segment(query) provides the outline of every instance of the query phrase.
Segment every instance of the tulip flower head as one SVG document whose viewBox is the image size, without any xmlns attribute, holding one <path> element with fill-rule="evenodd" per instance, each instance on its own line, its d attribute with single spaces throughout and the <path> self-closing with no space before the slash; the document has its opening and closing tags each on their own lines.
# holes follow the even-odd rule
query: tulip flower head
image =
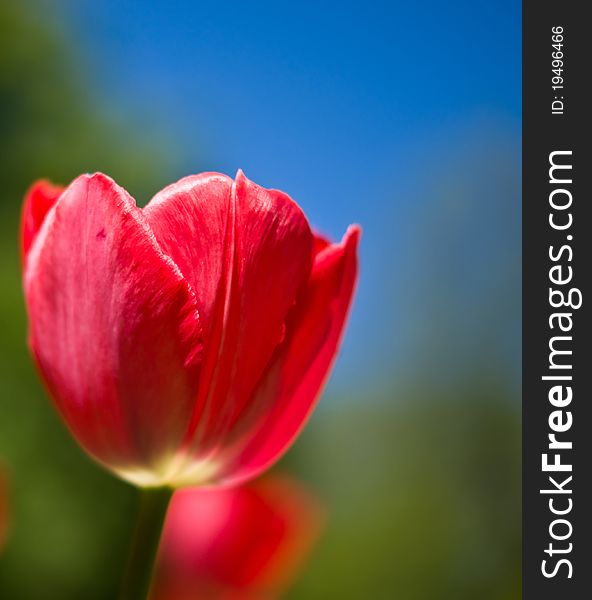
<svg viewBox="0 0 592 600">
<path fill-rule="evenodd" d="M 254 477 L 274 463 L 293 441 L 313 409 L 338 349 L 356 280 L 359 227 L 350 227 L 340 243 L 332 243 L 313 233 L 300 207 L 284 193 L 259 187 L 239 172 L 235 180 L 212 172 L 186 177 L 159 192 L 143 209 L 110 178 L 100 173 L 78 177 L 65 190 L 42 181 L 32 186 L 24 202 L 22 224 L 23 277 L 32 354 L 57 410 L 80 445 L 96 460 L 129 482 L 142 486 L 210 485 L 236 483 Z"/>
<path fill-rule="evenodd" d="M 175 493 L 166 519 L 152 600 L 189 600 L 195 598 L 207 600 L 270 600 L 281 596 L 297 576 L 320 533 L 323 520 L 323 512 L 318 502 L 301 484 L 285 476 L 272 475 L 243 486 L 219 489 L 187 488 Z"/>
</svg>

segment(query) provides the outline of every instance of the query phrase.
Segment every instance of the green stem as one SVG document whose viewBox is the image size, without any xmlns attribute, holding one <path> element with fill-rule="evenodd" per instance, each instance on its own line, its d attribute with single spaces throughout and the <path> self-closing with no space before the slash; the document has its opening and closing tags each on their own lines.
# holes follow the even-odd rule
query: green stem
<svg viewBox="0 0 592 600">
<path fill-rule="evenodd" d="M 128 559 L 120 590 L 119 600 L 146 600 L 149 593 L 161 534 L 168 506 L 173 490 L 168 488 L 140 489 L 140 503 L 137 523 L 128 555 Z"/>
</svg>

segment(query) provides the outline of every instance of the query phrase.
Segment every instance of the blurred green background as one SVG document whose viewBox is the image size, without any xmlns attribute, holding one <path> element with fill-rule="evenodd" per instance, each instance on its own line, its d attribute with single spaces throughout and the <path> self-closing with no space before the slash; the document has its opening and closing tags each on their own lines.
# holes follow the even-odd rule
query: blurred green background
<svg viewBox="0 0 592 600">
<path fill-rule="evenodd" d="M 303 205 L 324 230 L 342 232 L 342 221 L 360 221 L 365 230 L 359 296 L 338 368 L 308 428 L 281 464 L 310 485 L 327 506 L 329 520 L 323 536 L 289 599 L 511 599 L 520 597 L 521 514 L 520 499 L 520 187 L 518 127 L 500 111 L 480 110 L 459 117 L 433 137 L 416 127 L 417 140 L 402 159 L 382 169 L 381 201 L 358 197 L 342 204 L 324 194 L 313 203 L 302 184 Z M 21 198 L 32 181 L 43 176 L 64 184 L 82 172 L 103 170 L 141 200 L 189 171 L 238 168 L 230 154 L 218 162 L 209 158 L 207 109 L 198 110 L 205 134 L 197 140 L 172 124 L 174 118 L 152 98 L 149 112 L 140 115 L 116 94 L 108 95 L 94 71 L 100 46 L 81 43 L 87 32 L 77 27 L 75 2 L 56 5 L 28 0 L 0 0 L 0 381 L 0 458 L 9 472 L 12 510 L 9 543 L 0 558 L 0 599 L 113 599 L 133 519 L 136 492 L 93 465 L 72 441 L 48 402 L 27 352 L 17 236 Z M 372 147 L 352 149 L 352 161 L 372 160 Z M 256 175 L 263 168 L 254 161 L 247 175 L 266 186 Z M 220 156 L 219 139 L 211 138 L 212 156 Z M 416 119 L 430 121 L 422 107 Z M 280 180 L 274 186 L 294 191 Z M 332 177 L 347 178 L 334 168 Z"/>
</svg>

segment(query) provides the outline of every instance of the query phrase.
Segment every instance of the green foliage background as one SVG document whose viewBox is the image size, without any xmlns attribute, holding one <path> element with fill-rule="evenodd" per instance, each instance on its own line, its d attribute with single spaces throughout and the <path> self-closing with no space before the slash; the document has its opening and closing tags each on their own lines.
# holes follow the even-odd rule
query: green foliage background
<svg viewBox="0 0 592 600">
<path fill-rule="evenodd" d="M 417 265 L 428 301 L 410 326 L 430 320 L 404 381 L 375 380 L 347 393 L 332 391 L 283 465 L 310 484 L 326 504 L 329 515 L 327 529 L 301 579 L 289 593 L 289 598 L 324 599 L 511 599 L 520 597 L 520 446 L 519 387 L 496 360 L 494 329 L 518 311 L 502 300 L 519 289 L 519 256 L 512 254 L 499 270 L 501 300 L 490 295 L 480 308 L 482 328 L 471 333 L 483 341 L 485 359 L 467 361 L 465 369 L 436 385 L 428 375 L 443 353 L 455 353 L 454 332 L 446 332 L 449 281 Z M 131 127 L 125 114 L 97 99 L 82 60 L 73 61 L 74 49 L 65 45 L 62 27 L 45 5 L 29 0 L 0 0 L 0 378 L 0 458 L 9 472 L 11 515 L 9 543 L 0 558 L 0 598 L 10 600 L 113 599 L 137 500 L 134 489 L 103 472 L 83 455 L 57 418 L 38 380 L 26 348 L 26 323 L 22 301 L 17 233 L 21 198 L 32 181 L 42 176 L 65 184 L 81 172 L 100 170 L 110 174 L 137 198 L 146 198 L 180 174 L 175 171 L 184 153 L 153 124 L 140 130 Z M 428 208 L 435 214 L 448 214 L 446 193 L 434 196 Z M 428 258 L 433 244 L 441 248 L 452 240 L 425 235 Z M 517 176 L 509 172 L 510 187 Z M 389 356 L 375 358 L 388 364 Z M 454 229 L 448 236 L 464 235 Z"/>
</svg>

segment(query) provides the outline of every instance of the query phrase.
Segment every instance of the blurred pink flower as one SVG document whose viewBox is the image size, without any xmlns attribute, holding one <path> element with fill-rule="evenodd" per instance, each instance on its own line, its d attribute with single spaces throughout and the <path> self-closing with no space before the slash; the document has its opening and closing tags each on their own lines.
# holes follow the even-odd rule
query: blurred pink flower
<svg viewBox="0 0 592 600">
<path fill-rule="evenodd" d="M 188 488 L 175 493 L 168 513 L 160 549 L 159 562 L 152 600 L 268 600 L 279 597 L 294 580 L 320 533 L 324 514 L 317 500 L 300 484 L 288 477 L 275 475 L 258 480 L 241 487 L 216 489 Z"/>
<path fill-rule="evenodd" d="M 0 551 L 2 551 L 6 541 L 8 531 L 9 517 L 8 488 L 8 481 L 6 472 L 1 463 L 0 464 Z"/>
</svg>

